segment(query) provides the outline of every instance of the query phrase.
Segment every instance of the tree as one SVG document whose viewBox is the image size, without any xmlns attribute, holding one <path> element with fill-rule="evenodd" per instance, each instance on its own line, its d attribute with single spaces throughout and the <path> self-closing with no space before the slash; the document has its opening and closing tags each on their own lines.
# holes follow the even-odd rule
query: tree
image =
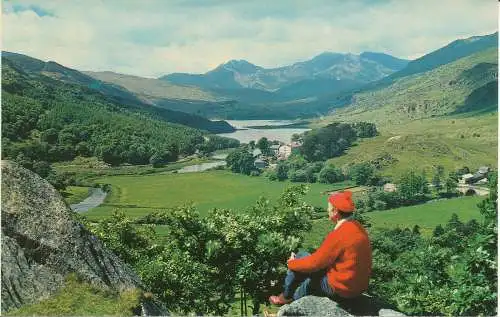
<svg viewBox="0 0 500 317">
<path fill-rule="evenodd" d="M 162 153 L 156 152 L 150 157 L 149 162 L 152 166 L 152 167 L 157 168 L 164 166 L 164 165 L 166 162 Z"/>
<path fill-rule="evenodd" d="M 271 144 L 270 143 L 266 137 L 261 137 L 256 144 L 256 147 L 259 148 L 264 155 L 269 155 L 271 151 L 270 148 Z"/>
<path fill-rule="evenodd" d="M 251 150 L 255 149 L 256 145 L 255 141 L 253 140 L 252 139 L 249 143 L 250 149 L 253 149 Z"/>
<path fill-rule="evenodd" d="M 293 135 L 292 133 L 291 141 L 294 142 L 298 142 L 302 140 L 302 136 L 300 134 L 294 133 Z"/>
<path fill-rule="evenodd" d="M 252 154 L 245 149 L 237 149 L 230 153 L 226 158 L 226 163 L 229 168 L 234 172 L 243 174 L 250 175 L 251 171 L 255 169 L 254 163 L 255 159 Z"/>
<path fill-rule="evenodd" d="M 435 170 L 434 177 L 433 175 L 432 183 L 436 192 L 438 193 L 442 190 L 443 186 L 442 185 L 442 180 L 444 176 L 444 167 L 440 165 L 438 165 Z"/>
<path fill-rule="evenodd" d="M 446 180 L 445 185 L 445 190 L 447 194 L 452 194 L 456 192 L 457 187 L 458 183 L 457 182 L 454 178 L 450 177 L 449 176 Z"/>
<path fill-rule="evenodd" d="M 286 164 L 284 163 L 278 163 L 277 167 L 276 168 L 276 176 L 279 181 L 283 181 L 287 179 L 288 177 L 288 168 Z"/>
<path fill-rule="evenodd" d="M 403 200 L 407 203 L 411 203 L 416 201 L 420 201 L 426 198 L 425 196 L 429 191 L 427 181 L 424 175 L 417 175 L 414 171 L 410 171 L 401 176 L 397 191 L 401 198 Z"/>
<path fill-rule="evenodd" d="M 371 185 L 372 181 L 375 175 L 375 169 L 372 164 L 366 163 L 359 163 L 361 164 L 356 164 L 351 167 L 349 172 L 349 176 L 350 176 L 352 180 L 354 180 L 357 185 Z"/>
<path fill-rule="evenodd" d="M 303 142 L 299 152 L 310 162 L 319 161 L 324 161 L 332 157 L 341 155 L 352 143 L 357 137 L 356 132 L 351 125 L 342 123 L 332 123 L 326 127 L 306 132 L 303 137 Z"/>
<path fill-rule="evenodd" d="M 198 211 L 192 207 L 182 207 L 156 213 L 149 219 L 161 219 L 161 223 L 166 227 L 167 236 L 161 240 L 153 235 L 152 226 L 144 225 L 138 226 L 120 212 L 116 212 L 108 219 L 95 223 L 85 223 L 102 242 L 135 269 L 148 289 L 152 290 L 170 309 L 184 313 L 195 312 L 199 315 L 215 314 L 220 315 L 226 314 L 233 301 L 237 291 L 241 292 L 243 302 L 249 295 L 252 299 L 254 308 L 252 314 L 257 316 L 261 303 L 265 302 L 271 287 L 271 281 L 281 279 L 286 271 L 286 260 L 290 253 L 298 248 L 302 240 L 302 235 L 311 228 L 312 207 L 305 204 L 302 199 L 308 188 L 302 185 L 287 188 L 275 205 L 270 205 L 269 200 L 261 199 L 245 213 L 238 213 L 223 209 L 212 209 L 207 217 L 201 217 Z"/>
<path fill-rule="evenodd" d="M 319 174 L 318 179 L 320 183 L 333 184 L 331 183 L 339 182 L 344 180 L 344 177 L 341 170 L 337 168 L 332 165 L 325 165 L 321 170 Z"/>
</svg>

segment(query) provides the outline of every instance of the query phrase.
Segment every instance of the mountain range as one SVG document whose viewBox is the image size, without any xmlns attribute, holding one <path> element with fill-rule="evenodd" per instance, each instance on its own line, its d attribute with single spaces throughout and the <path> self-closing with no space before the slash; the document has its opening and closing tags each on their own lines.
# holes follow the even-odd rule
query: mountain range
<svg viewBox="0 0 500 317">
<path fill-rule="evenodd" d="M 356 83 L 365 83 L 380 79 L 405 67 L 408 62 L 386 54 L 365 52 L 359 55 L 325 52 L 309 60 L 282 67 L 266 69 L 244 60 L 231 60 L 204 74 L 196 74 L 176 73 L 163 76 L 159 78 L 175 84 L 190 85 L 212 89 L 227 89 L 252 88 L 270 91 L 275 91 L 303 80 L 312 80 L 319 79 L 332 81 L 332 85 L 345 80 Z"/>
<path fill-rule="evenodd" d="M 412 61 L 402 59 L 383 53 L 365 52 L 358 55 L 327 52 L 318 55 L 308 60 L 276 68 L 265 68 L 243 60 L 231 60 L 204 74 L 173 73 L 155 79 L 108 72 L 80 72 L 51 61 L 45 62 L 20 54 L 3 52 L 2 56 L 29 73 L 35 73 L 66 82 L 79 84 L 116 99 L 123 104 L 136 105 L 162 112 L 164 117 L 194 116 L 180 120 L 172 118 L 173 122 L 184 124 L 216 132 L 221 126 L 213 128 L 201 118 L 240 119 L 290 119 L 322 116 L 344 107 L 359 106 L 361 97 L 387 90 L 394 92 L 397 83 L 406 78 L 414 78 L 482 51 L 497 47 L 498 37 L 497 33 L 455 40 L 447 45 Z M 454 100 L 456 108 L 465 105 L 478 98 L 492 98 L 493 84 L 489 82 L 483 86 L 461 85 L 462 94 L 467 100 Z M 486 62 L 475 60 L 478 64 L 467 64 L 474 76 L 481 76 L 481 70 L 490 71 L 497 66 L 493 59 Z M 381 104 L 385 100 L 373 99 L 373 104 Z M 391 98 L 390 94 L 383 92 L 384 97 Z M 397 94 L 406 94 L 405 89 Z M 419 103 L 418 96 L 414 96 Z"/>
</svg>

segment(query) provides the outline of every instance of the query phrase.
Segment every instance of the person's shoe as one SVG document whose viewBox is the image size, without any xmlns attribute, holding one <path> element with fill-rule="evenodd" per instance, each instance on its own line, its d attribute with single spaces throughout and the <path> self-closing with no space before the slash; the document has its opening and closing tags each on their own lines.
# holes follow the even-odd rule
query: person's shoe
<svg viewBox="0 0 500 317">
<path fill-rule="evenodd" d="M 283 305 L 291 303 L 294 300 L 292 299 L 286 299 L 283 294 L 284 293 L 282 293 L 277 296 L 273 296 L 275 295 L 269 297 L 269 302 L 274 305 Z"/>
</svg>

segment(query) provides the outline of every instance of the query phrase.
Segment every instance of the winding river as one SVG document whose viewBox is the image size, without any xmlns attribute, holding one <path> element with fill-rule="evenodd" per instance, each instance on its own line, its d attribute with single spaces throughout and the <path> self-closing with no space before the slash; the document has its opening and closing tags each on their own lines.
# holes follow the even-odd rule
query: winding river
<svg viewBox="0 0 500 317">
<path fill-rule="evenodd" d="M 86 199 L 79 203 L 70 205 L 70 207 L 73 211 L 78 212 L 84 212 L 96 207 L 103 203 L 107 195 L 107 193 L 100 188 L 90 188 L 90 194 Z"/>
</svg>

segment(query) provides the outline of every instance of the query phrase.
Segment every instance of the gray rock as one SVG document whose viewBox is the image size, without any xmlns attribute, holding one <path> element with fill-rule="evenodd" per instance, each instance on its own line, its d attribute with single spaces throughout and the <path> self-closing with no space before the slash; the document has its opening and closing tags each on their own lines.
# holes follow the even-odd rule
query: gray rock
<svg viewBox="0 0 500 317">
<path fill-rule="evenodd" d="M 335 302 L 325 297 L 310 296 L 306 296 L 299 299 L 295 301 L 290 304 L 282 306 L 276 316 L 342 316 L 353 316 L 343 309 Z"/>
<path fill-rule="evenodd" d="M 353 299 L 346 299 L 338 298 L 338 302 L 325 297 L 310 296 L 306 296 L 288 305 L 282 306 L 276 316 L 378 316 L 405 316 L 404 314 L 390 309 L 381 308 L 382 303 L 374 298 L 365 294 L 361 296 Z"/>
<path fill-rule="evenodd" d="M 393 309 L 381 309 L 378 314 L 380 316 L 386 317 L 397 316 L 406 316 L 406 315 L 400 312 L 392 310 Z"/>
<path fill-rule="evenodd" d="M 104 247 L 103 243 L 73 219 L 72 212 L 57 191 L 44 179 L 12 162 L 1 161 L 2 177 L 1 205 L 2 259 L 1 276 L 2 280 L 1 311 L 5 312 L 18 307 L 45 299 L 57 291 L 64 283 L 65 277 L 71 273 L 75 273 L 84 280 L 100 287 L 120 291 L 131 288 L 143 289 L 144 285 L 134 271 L 124 263 L 115 255 Z M 148 307 L 161 307 L 161 305 L 147 304 L 142 307 L 148 314 Z M 167 315 L 165 310 L 157 309 L 156 314 Z"/>
</svg>

